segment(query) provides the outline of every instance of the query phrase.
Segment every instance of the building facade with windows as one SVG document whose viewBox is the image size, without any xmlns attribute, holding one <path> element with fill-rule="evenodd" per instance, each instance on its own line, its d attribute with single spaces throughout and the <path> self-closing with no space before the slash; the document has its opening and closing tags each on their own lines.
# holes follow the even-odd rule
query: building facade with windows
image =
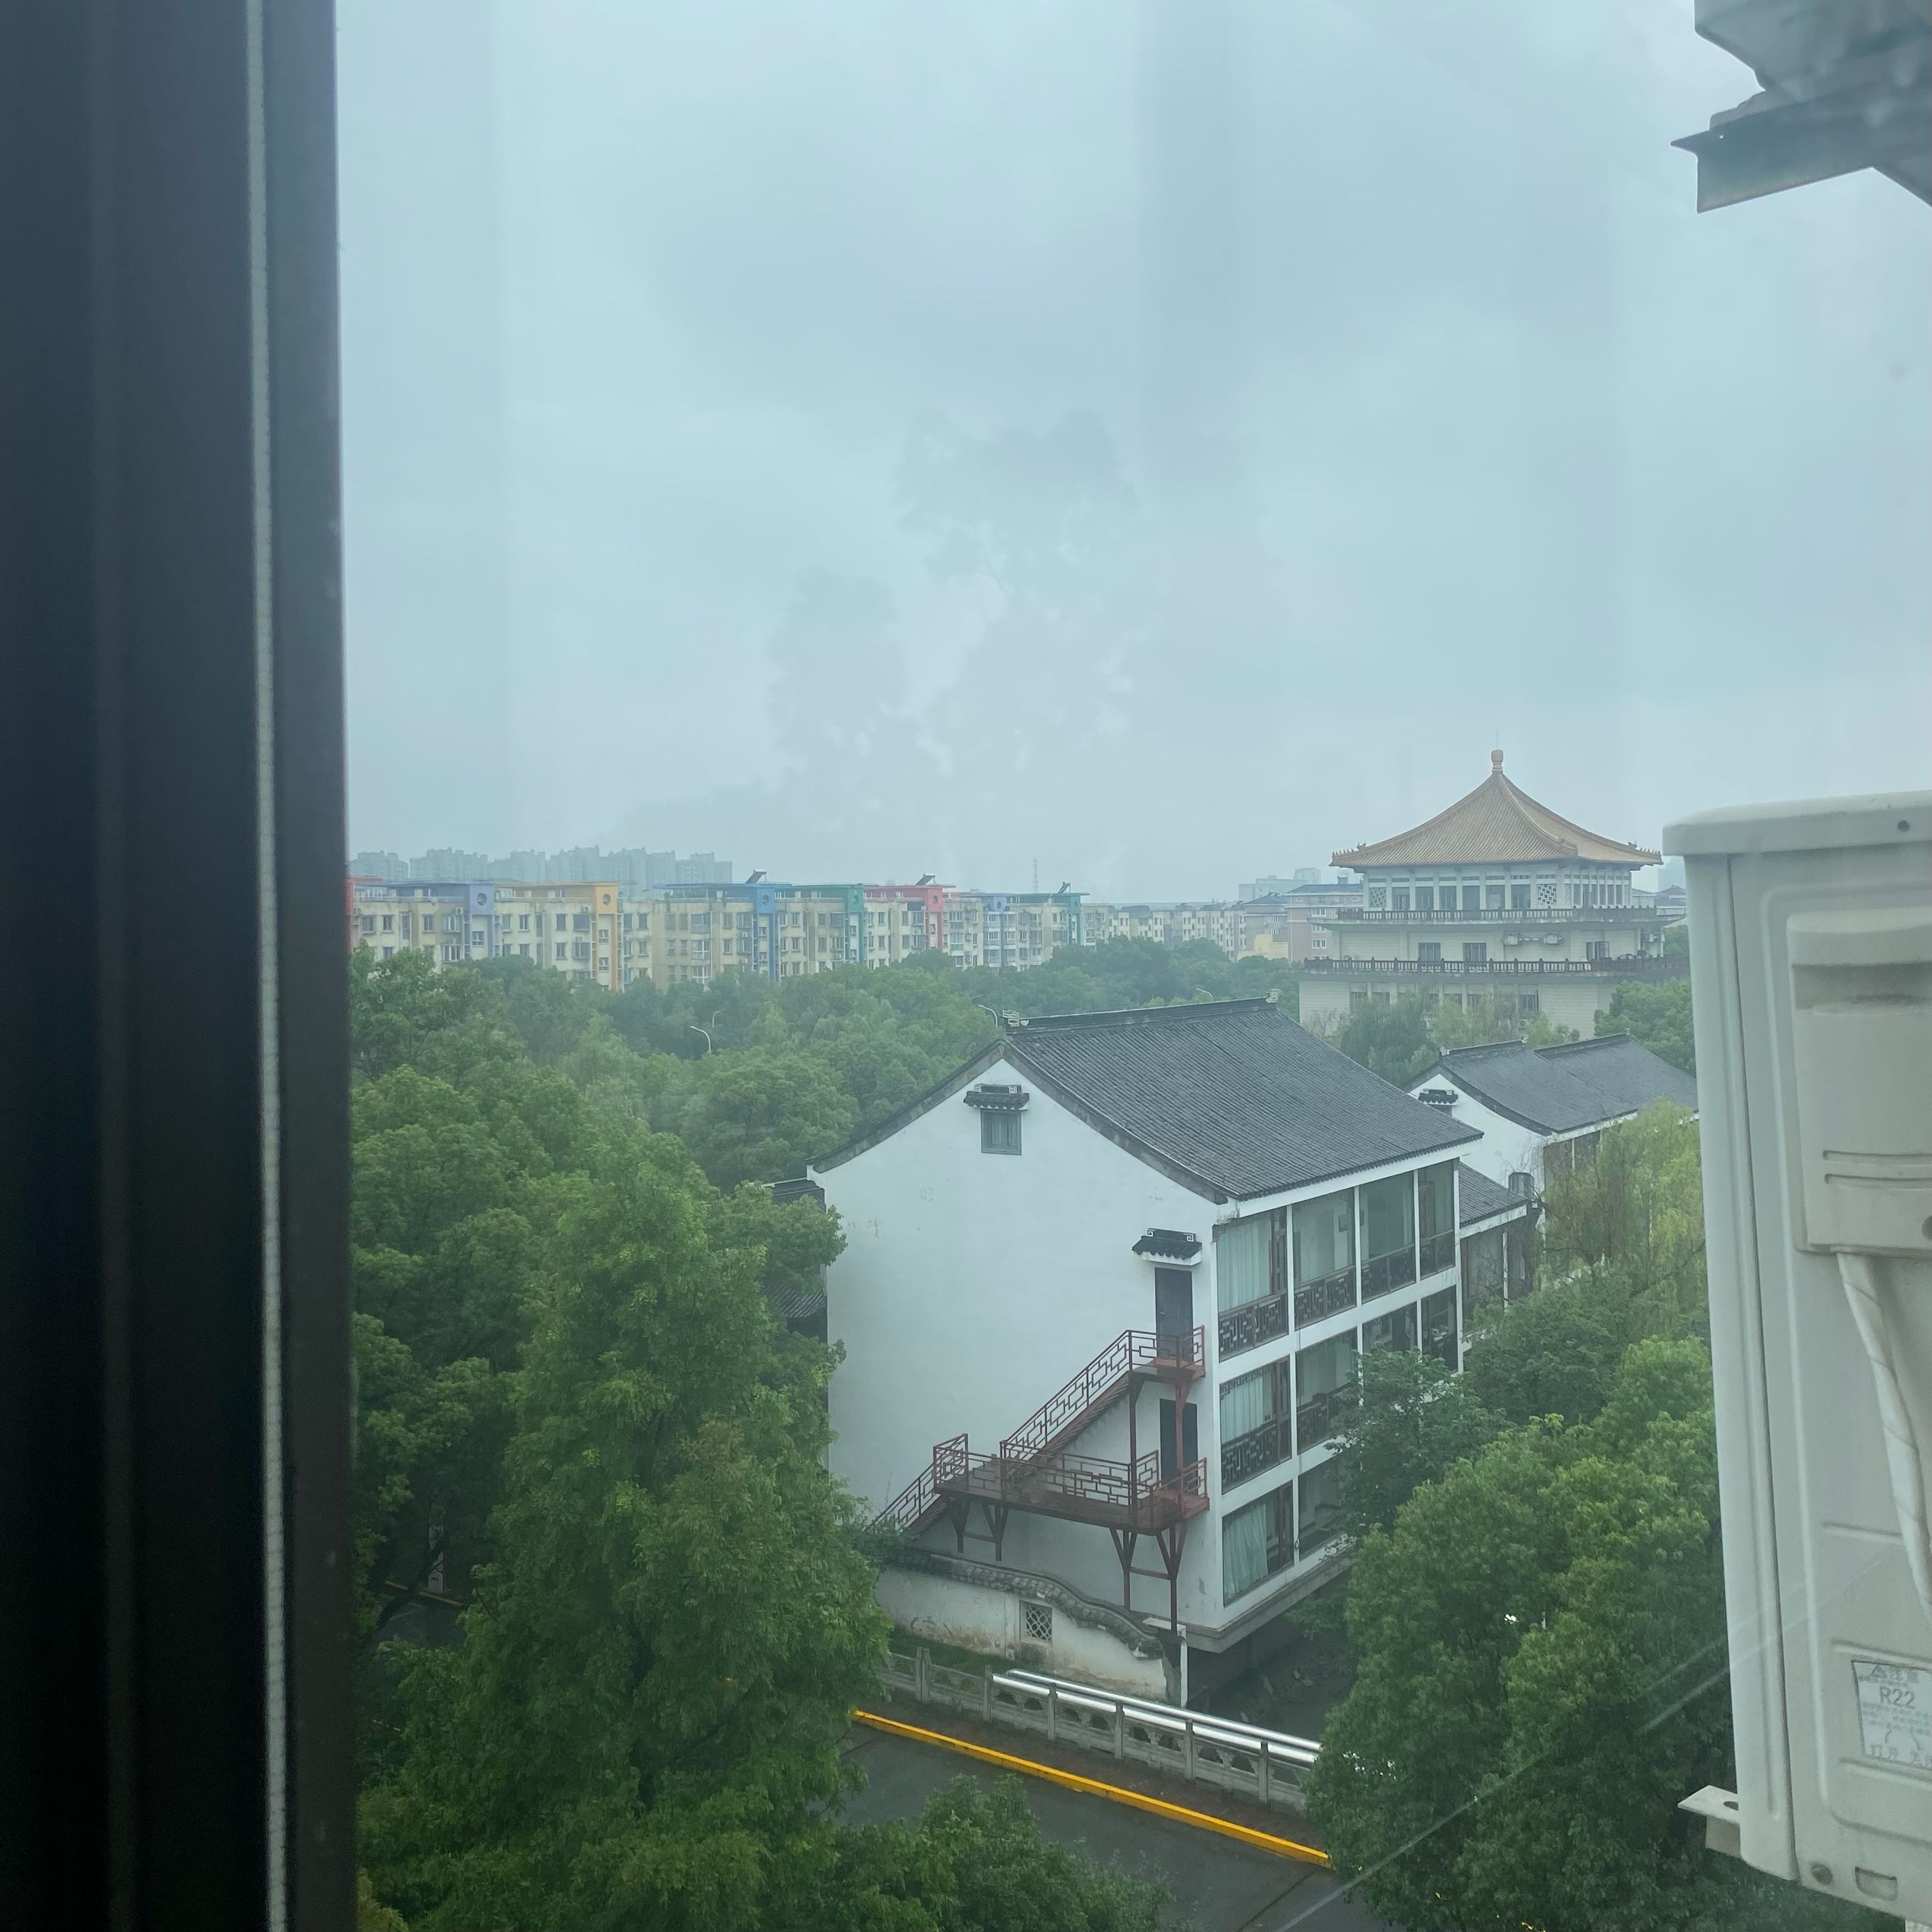
<svg viewBox="0 0 1932 1932">
<path fill-rule="evenodd" d="M 916 952 L 941 950 L 944 942 L 946 903 L 950 896 L 948 889 L 927 878 L 912 885 L 889 884 L 865 886 L 864 960 L 868 964 L 892 964 Z"/>
<path fill-rule="evenodd" d="M 1239 952 L 1241 928 L 1238 908 L 1225 902 L 1092 904 L 1087 908 L 1083 928 L 1085 944 L 1096 944 L 1114 940 L 1142 940 L 1174 946 L 1191 940 L 1205 940 L 1232 957 Z"/>
<path fill-rule="evenodd" d="M 1465 1178 L 1475 1183 L 1481 1231 L 1522 1221 L 1528 1208 L 1460 1167 L 1475 1130 L 1394 1090 L 1282 1016 L 1268 1000 L 1009 1022 L 998 1041 L 908 1109 L 811 1168 L 848 1238 L 827 1277 L 827 1336 L 844 1352 L 832 1382 L 832 1470 L 908 1541 L 881 1582 L 881 1599 L 900 1622 L 939 1640 L 1023 1656 L 1140 1692 L 1168 1693 L 1184 1626 L 1197 1684 L 1250 1654 L 1252 1640 L 1336 1563 L 1333 1402 L 1362 1348 L 1423 1348 L 1460 1366 L 1463 1330 L 1458 1289 Z"/>
<path fill-rule="evenodd" d="M 1362 906 L 1364 893 L 1359 883 L 1312 880 L 1297 881 L 1264 895 L 1246 897 L 1233 908 L 1236 918 L 1236 955 L 1292 962 L 1334 956 L 1333 932 L 1336 914 Z"/>
<path fill-rule="evenodd" d="M 1660 1101 L 1695 1113 L 1698 1106 L 1696 1079 L 1624 1034 L 1613 1034 L 1534 1049 L 1520 1042 L 1450 1049 L 1407 1087 L 1418 1099 L 1479 1131 L 1483 1138 L 1462 1158 L 1497 1182 L 1541 1189 L 1593 1160 L 1603 1130 Z"/>
<path fill-rule="evenodd" d="M 1085 927 L 1083 895 L 1070 890 L 1012 893 L 946 888 L 940 905 L 940 943 L 959 965 L 1019 970 L 1042 964 L 1063 946 L 1082 944 Z"/>
<path fill-rule="evenodd" d="M 618 886 L 610 881 L 541 885 L 472 880 L 355 884 L 350 908 L 350 945 L 367 945 L 379 960 L 409 950 L 426 952 L 439 964 L 475 962 L 499 956 L 519 956 L 574 979 L 595 981 L 614 992 L 622 986 Z"/>
<path fill-rule="evenodd" d="M 742 883 L 692 885 L 622 895 L 622 985 L 645 977 L 661 987 L 691 982 L 708 985 L 724 970 L 736 968 L 776 980 L 824 971 L 863 959 L 866 889 L 857 885 L 803 885 L 754 880 Z"/>
<path fill-rule="evenodd" d="M 1655 909 L 1631 882 L 1636 869 L 1658 862 L 1657 852 L 1600 836 L 1563 818 L 1521 790 L 1503 774 L 1502 752 L 1495 752 L 1484 783 L 1424 824 L 1376 844 L 1334 854 L 1334 862 L 1362 874 L 1362 904 L 1334 913 L 1332 958 L 1310 960 L 1300 993 L 1302 1018 L 1310 1024 L 1338 1020 L 1368 1001 L 1413 993 L 1456 1004 L 1502 993 L 1556 1023 L 1588 1035 L 1620 980 L 1661 980 L 1688 971 L 1684 956 L 1665 953 Z"/>
</svg>

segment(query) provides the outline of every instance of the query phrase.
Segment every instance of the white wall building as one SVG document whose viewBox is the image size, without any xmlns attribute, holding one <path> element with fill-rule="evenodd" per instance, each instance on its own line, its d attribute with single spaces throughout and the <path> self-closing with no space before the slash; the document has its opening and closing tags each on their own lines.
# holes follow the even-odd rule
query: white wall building
<svg viewBox="0 0 1932 1932">
<path fill-rule="evenodd" d="M 1126 1688 L 1162 1690 L 1178 1622 L 1203 1662 L 1231 1654 L 1328 1573 L 1335 1559 L 1330 1396 L 1350 1379 L 1358 1348 L 1424 1346 L 1460 1366 L 1457 1154 L 1476 1132 L 1393 1088 L 1279 1014 L 1270 1000 L 1024 1022 L 916 1103 L 812 1170 L 842 1220 L 848 1245 L 827 1278 L 827 1336 L 845 1351 L 832 1384 L 832 1472 L 910 1532 L 914 1553 L 881 1583 L 881 1598 L 902 1623 L 969 1647 L 1033 1655 Z M 1523 1219 L 1527 1204 L 1478 1180 L 1470 1207 L 1481 1232 Z"/>
<path fill-rule="evenodd" d="M 1524 792 L 1504 776 L 1499 750 L 1483 784 L 1424 824 L 1390 838 L 1334 854 L 1334 863 L 1362 873 L 1362 902 L 1333 914 L 1330 957 L 1312 957 L 1300 988 L 1300 1017 L 1309 1024 L 1340 1021 L 1368 1002 L 1412 993 L 1457 1005 L 1503 994 L 1521 1009 L 1588 1035 L 1622 979 L 1649 982 L 1686 976 L 1688 959 L 1663 952 L 1663 921 L 1632 880 L 1634 871 L 1658 862 L 1657 852 L 1598 835 L 1564 818 Z"/>
<path fill-rule="evenodd" d="M 1466 1162 L 1507 1186 L 1521 1174 L 1538 1192 L 1593 1156 L 1603 1130 L 1660 1100 L 1696 1112 L 1696 1080 L 1624 1034 L 1614 1034 L 1534 1049 L 1520 1042 L 1451 1049 L 1408 1085 L 1409 1093 L 1482 1134 L 1479 1144 L 1463 1151 Z"/>
</svg>

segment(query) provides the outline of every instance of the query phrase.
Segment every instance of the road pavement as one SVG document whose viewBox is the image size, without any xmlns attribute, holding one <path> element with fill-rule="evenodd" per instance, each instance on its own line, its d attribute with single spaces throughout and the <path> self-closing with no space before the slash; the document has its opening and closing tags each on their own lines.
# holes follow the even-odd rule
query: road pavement
<svg viewBox="0 0 1932 1932">
<path fill-rule="evenodd" d="M 1050 1839 L 1166 1886 L 1178 1916 L 1203 1932 L 1381 1932 L 1381 1923 L 1339 1894 L 1331 1875 L 1318 1866 L 1266 1852 L 1222 1835 L 1036 1778 L 1021 1780 L 1042 1832 Z M 931 1796 L 963 1773 L 988 1788 L 1000 1774 L 993 1768 L 943 1748 L 855 1726 L 848 1743 L 848 1759 L 866 1768 L 868 1785 L 850 1802 L 846 1815 L 856 1822 L 883 1822 L 915 1816 Z M 1283 1814 L 1283 1835 L 1294 1836 L 1293 1817 Z"/>
</svg>

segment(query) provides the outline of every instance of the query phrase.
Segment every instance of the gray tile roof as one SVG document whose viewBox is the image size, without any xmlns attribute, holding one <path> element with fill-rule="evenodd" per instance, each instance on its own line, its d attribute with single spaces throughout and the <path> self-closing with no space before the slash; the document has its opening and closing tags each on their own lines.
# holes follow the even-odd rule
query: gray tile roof
<svg viewBox="0 0 1932 1932">
<path fill-rule="evenodd" d="M 1509 1190 L 1463 1162 L 1459 1162 L 1458 1198 L 1460 1222 L 1464 1226 L 1500 1213 L 1513 1206 L 1520 1208 L 1527 1204 L 1522 1197 L 1511 1193 Z"/>
<path fill-rule="evenodd" d="M 1426 1082 L 1445 1072 L 1457 1086 L 1508 1117 L 1544 1133 L 1576 1131 L 1635 1113 L 1660 1099 L 1694 1111 L 1697 1105 L 1696 1080 L 1626 1035 L 1618 1034 L 1534 1049 L 1520 1042 L 1452 1049 L 1442 1055 L 1437 1067 L 1421 1078 Z"/>
<path fill-rule="evenodd" d="M 1035 1019 L 1007 1030 L 1006 1050 L 1053 1093 L 1212 1193 L 1241 1200 L 1317 1182 L 1373 1166 L 1444 1150 L 1479 1138 L 1474 1131 L 1394 1088 L 1282 1015 L 1270 1000 L 1246 1000 Z"/>
</svg>

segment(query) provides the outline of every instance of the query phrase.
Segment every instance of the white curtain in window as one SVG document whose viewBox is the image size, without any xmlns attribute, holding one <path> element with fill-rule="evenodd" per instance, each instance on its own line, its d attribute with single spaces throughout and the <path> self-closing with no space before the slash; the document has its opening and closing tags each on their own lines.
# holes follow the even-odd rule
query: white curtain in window
<svg viewBox="0 0 1932 1932">
<path fill-rule="evenodd" d="M 1270 1418 L 1268 1383 L 1273 1372 L 1271 1369 L 1241 1377 L 1223 1387 L 1220 1393 L 1220 1426 L 1221 1440 L 1224 1444 L 1258 1428 Z"/>
<path fill-rule="evenodd" d="M 1226 1224 L 1216 1232 L 1216 1308 L 1223 1312 L 1264 1297 L 1270 1291 L 1269 1250 L 1270 1217 L 1262 1214 Z"/>
<path fill-rule="evenodd" d="M 1267 1514 L 1270 1498 L 1265 1498 L 1224 1516 L 1222 1522 L 1224 1602 L 1229 1602 L 1262 1579 L 1267 1570 Z"/>
</svg>

